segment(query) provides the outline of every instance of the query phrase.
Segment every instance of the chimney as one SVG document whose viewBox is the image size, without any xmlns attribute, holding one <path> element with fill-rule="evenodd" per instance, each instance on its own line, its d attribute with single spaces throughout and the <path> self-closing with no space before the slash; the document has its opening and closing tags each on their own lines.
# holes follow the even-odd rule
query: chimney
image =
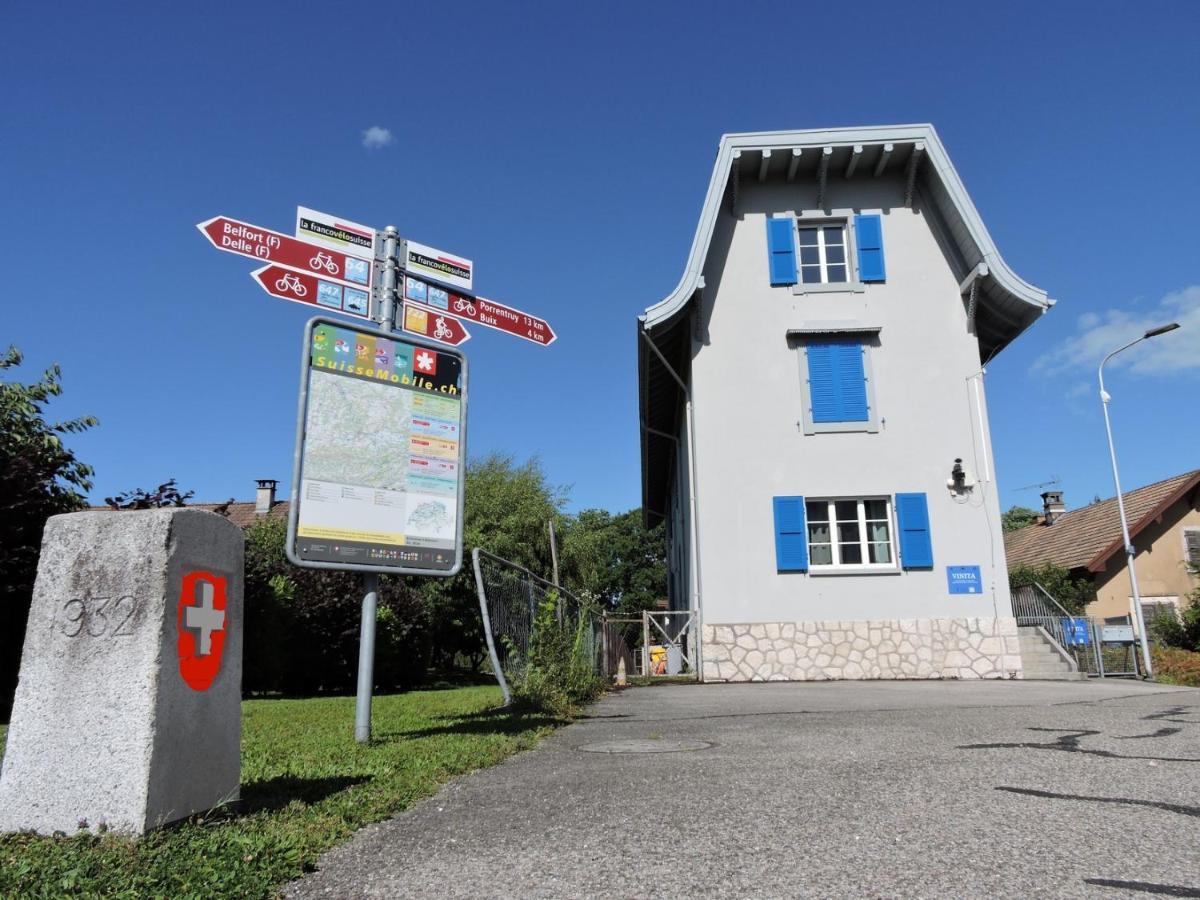
<svg viewBox="0 0 1200 900">
<path fill-rule="evenodd" d="M 275 503 L 277 481 L 269 479 L 258 479 L 256 482 L 257 486 L 256 493 L 255 510 L 255 514 L 261 515 L 268 513 Z"/>
<path fill-rule="evenodd" d="M 1063 501 L 1063 494 L 1059 491 L 1049 491 L 1041 494 L 1043 500 L 1044 520 L 1045 525 L 1052 525 L 1058 517 L 1066 512 L 1065 505 Z"/>
</svg>

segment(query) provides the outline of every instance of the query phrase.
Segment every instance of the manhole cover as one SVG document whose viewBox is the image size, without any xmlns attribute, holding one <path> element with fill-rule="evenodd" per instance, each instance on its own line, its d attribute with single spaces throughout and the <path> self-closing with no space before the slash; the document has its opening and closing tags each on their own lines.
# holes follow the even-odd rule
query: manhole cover
<svg viewBox="0 0 1200 900">
<path fill-rule="evenodd" d="M 713 746 L 710 742 L 695 740 L 672 740 L 630 739 L 591 743 L 577 748 L 584 752 L 607 753 L 660 753 L 693 751 L 705 749 Z"/>
</svg>

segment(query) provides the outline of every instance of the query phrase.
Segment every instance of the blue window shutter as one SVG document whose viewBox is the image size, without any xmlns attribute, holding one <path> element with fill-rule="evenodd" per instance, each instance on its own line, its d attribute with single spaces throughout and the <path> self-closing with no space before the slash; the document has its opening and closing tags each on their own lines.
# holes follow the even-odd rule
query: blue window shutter
<svg viewBox="0 0 1200 900">
<path fill-rule="evenodd" d="M 856 215 L 854 219 L 859 273 L 860 280 L 864 282 L 882 282 L 886 280 L 884 254 L 882 240 L 881 217 L 877 215 Z"/>
<path fill-rule="evenodd" d="M 834 357 L 833 345 L 826 343 L 815 343 L 807 345 L 806 350 L 811 410 L 813 423 L 841 422 L 842 418 L 841 398 L 838 386 L 837 366 Z"/>
<path fill-rule="evenodd" d="M 895 496 L 897 519 L 899 532 L 900 560 L 903 568 L 933 568 L 933 556 L 926 493 L 902 493 Z"/>
<path fill-rule="evenodd" d="M 810 344 L 806 347 L 811 411 L 813 423 L 827 423 L 869 421 L 869 416 L 863 356 L 864 350 L 861 341 L 829 341 Z"/>
<path fill-rule="evenodd" d="M 795 240 L 793 235 L 794 225 L 792 218 L 767 218 L 767 234 L 769 258 L 770 282 L 772 286 L 795 284 L 797 279 Z"/>
<path fill-rule="evenodd" d="M 777 570 L 781 572 L 794 571 L 808 571 L 808 560 L 804 496 L 775 496 L 773 500 Z"/>
<path fill-rule="evenodd" d="M 860 341 L 838 342 L 833 346 L 838 380 L 838 388 L 841 398 L 842 421 L 851 422 L 868 421 L 869 417 L 863 356 L 864 348 Z"/>
</svg>

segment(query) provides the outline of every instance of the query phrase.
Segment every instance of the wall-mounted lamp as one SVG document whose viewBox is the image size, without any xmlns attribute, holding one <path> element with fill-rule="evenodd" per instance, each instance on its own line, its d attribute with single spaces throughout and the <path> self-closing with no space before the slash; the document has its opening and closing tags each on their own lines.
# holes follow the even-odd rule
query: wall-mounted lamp
<svg viewBox="0 0 1200 900">
<path fill-rule="evenodd" d="M 961 458 L 955 458 L 950 477 L 946 482 L 947 488 L 956 493 L 963 493 L 974 488 L 975 480 L 970 478 L 967 472 L 963 467 Z"/>
</svg>

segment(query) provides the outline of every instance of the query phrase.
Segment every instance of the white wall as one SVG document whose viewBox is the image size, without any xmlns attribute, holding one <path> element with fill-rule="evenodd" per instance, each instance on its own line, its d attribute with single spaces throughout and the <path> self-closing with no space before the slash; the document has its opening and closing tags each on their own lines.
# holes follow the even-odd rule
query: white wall
<svg viewBox="0 0 1200 900">
<path fill-rule="evenodd" d="M 742 184 L 736 220 L 724 206 L 704 272 L 703 340 L 694 343 L 693 381 L 704 623 L 762 622 L 1011 615 L 992 459 L 980 440 L 971 376 L 980 369 L 976 339 L 969 333 L 958 281 L 926 218 L 935 212 L 903 206 L 902 180 L 866 177 L 847 182 L 830 177 L 828 207 L 881 212 L 888 281 L 866 286 L 865 291 L 794 295 L 791 288 L 769 286 L 765 217 L 815 203 L 815 184 Z M 818 575 L 776 572 L 772 499 L 775 495 L 834 496 L 890 495 L 900 492 L 927 493 L 935 565 L 932 570 L 868 575 Z M 878 433 L 803 434 L 799 346 L 786 338 L 787 329 L 817 321 L 851 321 L 881 326 L 877 346 L 870 347 L 874 403 L 883 422 Z M 984 583 L 983 595 L 948 595 L 946 565 L 980 565 Z M 979 483 L 966 502 L 956 502 L 944 485 L 957 456 Z"/>
</svg>

